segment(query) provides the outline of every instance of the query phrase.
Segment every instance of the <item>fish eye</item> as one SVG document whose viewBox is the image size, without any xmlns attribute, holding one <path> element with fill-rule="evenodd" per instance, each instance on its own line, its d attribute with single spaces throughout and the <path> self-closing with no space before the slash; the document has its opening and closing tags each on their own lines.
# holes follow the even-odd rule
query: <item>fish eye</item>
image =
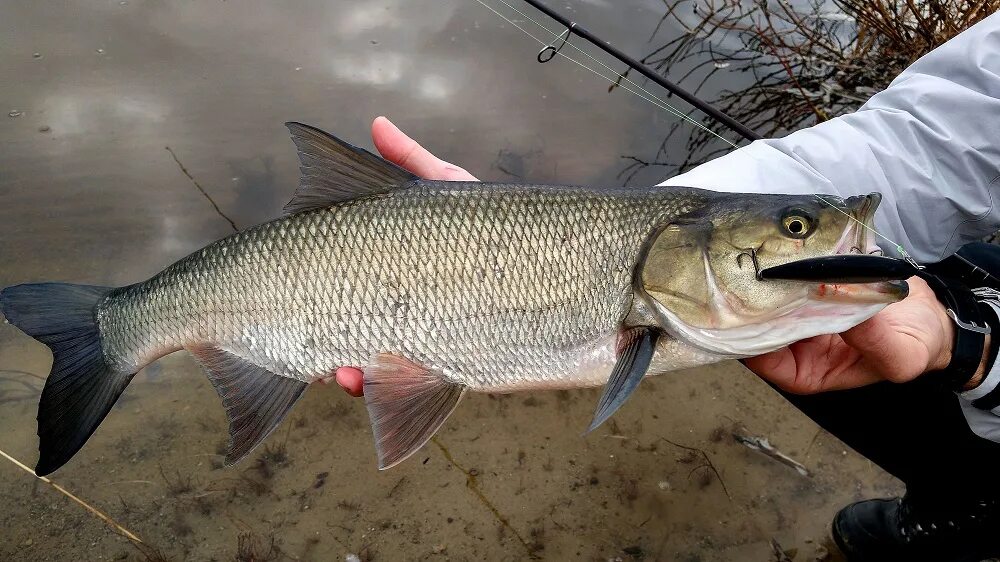
<svg viewBox="0 0 1000 562">
<path fill-rule="evenodd" d="M 784 229 L 788 235 L 794 238 L 804 238 L 810 235 L 813 227 L 812 220 L 802 212 L 797 210 L 793 210 L 786 213 L 782 219 L 782 224 Z"/>
</svg>

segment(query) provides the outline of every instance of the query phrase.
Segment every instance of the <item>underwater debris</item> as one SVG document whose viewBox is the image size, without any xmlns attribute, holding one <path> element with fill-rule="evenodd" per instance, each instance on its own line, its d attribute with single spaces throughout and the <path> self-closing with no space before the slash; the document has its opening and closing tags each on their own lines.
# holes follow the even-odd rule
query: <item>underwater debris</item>
<svg viewBox="0 0 1000 562">
<path fill-rule="evenodd" d="M 246 532 L 239 535 L 237 541 L 237 551 L 235 557 L 236 562 L 268 562 L 278 560 L 282 553 L 275 543 L 275 537 L 269 534 L 265 541 L 252 532 Z"/>
<path fill-rule="evenodd" d="M 769 457 L 796 470 L 800 475 L 811 478 L 811 474 L 806 467 L 797 461 L 779 451 L 770 444 L 768 439 L 755 436 L 733 433 L 733 438 L 738 442 L 753 450 L 757 450 Z"/>
</svg>

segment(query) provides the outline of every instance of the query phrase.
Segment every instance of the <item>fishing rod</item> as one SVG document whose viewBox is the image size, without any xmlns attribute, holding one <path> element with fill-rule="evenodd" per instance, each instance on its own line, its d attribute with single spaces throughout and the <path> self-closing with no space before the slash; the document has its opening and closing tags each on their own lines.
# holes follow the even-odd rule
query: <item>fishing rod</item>
<svg viewBox="0 0 1000 562">
<path fill-rule="evenodd" d="M 538 53 L 537 60 L 541 63 L 547 62 L 556 56 L 574 34 L 578 36 L 680 98 L 740 135 L 745 139 L 751 141 L 763 139 L 764 137 L 738 121 L 665 78 L 648 66 L 626 54 L 573 21 L 547 6 L 539 0 L 522 0 L 555 21 L 566 27 L 554 42 L 550 43 Z M 909 267 L 921 268 L 902 246 L 852 216 L 848 215 L 850 219 L 889 242 L 900 255 Z M 884 268 L 887 261 L 865 263 L 864 266 L 879 270 L 886 275 L 898 275 L 899 271 Z M 847 214 L 818 194 L 817 199 L 842 213 Z M 853 259 L 843 260 L 842 266 L 857 265 Z M 872 267 L 875 263 L 884 264 L 879 267 Z M 503 3 L 509 5 L 505 0 L 499 0 Z M 620 75 L 619 82 L 624 77 Z"/>
<path fill-rule="evenodd" d="M 483 0 L 475 1 L 543 46 L 536 57 L 539 63 L 548 62 L 558 55 L 613 84 L 622 88 L 687 122 L 735 148 L 736 144 L 669 104 L 627 77 L 626 73 L 620 73 L 570 42 L 571 36 L 575 34 L 614 58 L 721 123 L 747 140 L 759 140 L 763 137 L 748 127 L 661 76 L 657 72 L 596 36 L 575 22 L 548 7 L 539 0 L 525 0 L 523 1 L 566 28 L 560 34 L 552 31 L 512 4 L 515 0 L 495 0 L 499 3 L 550 35 L 554 40 L 545 41 L 530 32 L 516 20 L 509 17 Z M 852 221 L 889 243 L 909 265 L 916 268 L 921 268 L 903 247 L 867 224 L 860 221 L 820 195 L 815 195 L 818 200 L 845 215 Z M 562 52 L 563 48 L 567 46 L 612 74 L 608 75 Z M 784 271 L 780 275 L 814 275 L 800 272 Z M 868 268 L 879 269 L 875 262 L 861 264 Z M 898 275 L 898 271 L 888 271 L 885 275 Z"/>
<path fill-rule="evenodd" d="M 763 137 L 748 127 L 665 78 L 651 68 L 599 38 L 583 27 L 550 8 L 538 0 L 522 0 L 567 28 L 560 37 L 562 42 L 557 46 L 551 43 L 538 54 L 538 61 L 544 63 L 553 58 L 568 40 L 571 35 L 576 35 L 585 40 L 644 76 L 740 135 L 750 141 L 762 139 Z"/>
</svg>

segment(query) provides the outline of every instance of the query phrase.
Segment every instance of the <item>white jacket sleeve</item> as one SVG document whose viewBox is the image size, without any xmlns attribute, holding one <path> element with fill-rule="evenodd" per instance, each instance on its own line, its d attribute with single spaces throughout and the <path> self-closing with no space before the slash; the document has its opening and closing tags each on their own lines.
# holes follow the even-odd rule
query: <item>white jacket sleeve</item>
<svg viewBox="0 0 1000 562">
<path fill-rule="evenodd" d="M 664 185 L 682 185 L 729 192 L 826 193 L 846 196 L 878 191 L 884 196 L 875 221 L 876 230 L 900 245 L 918 261 L 931 262 L 945 258 L 966 242 L 977 240 L 999 229 L 1000 225 L 1000 156 L 1000 15 L 995 13 L 915 62 L 858 111 L 791 134 L 783 138 L 757 141 L 664 182 Z M 1000 415 L 977 410 L 960 397 L 972 429 L 979 435 L 1000 442 Z M 988 377 L 995 387 L 1000 378 L 999 370 Z M 882 244 L 887 255 L 896 255 L 890 243 Z M 985 395 L 992 387 L 979 390 Z"/>
</svg>

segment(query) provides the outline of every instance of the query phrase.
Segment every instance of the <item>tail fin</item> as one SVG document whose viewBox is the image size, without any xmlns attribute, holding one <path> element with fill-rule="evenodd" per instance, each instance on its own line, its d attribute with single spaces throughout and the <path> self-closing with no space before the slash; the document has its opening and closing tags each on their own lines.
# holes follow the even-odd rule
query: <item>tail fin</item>
<svg viewBox="0 0 1000 562">
<path fill-rule="evenodd" d="M 101 337 L 95 316 L 97 303 L 113 288 L 54 283 L 15 285 L 0 291 L 0 308 L 7 321 L 49 347 L 53 354 L 53 364 L 42 393 L 37 417 L 40 457 L 34 472 L 40 476 L 51 473 L 67 462 L 83 445 L 106 416 L 135 373 L 118 371 L 107 362 L 102 350 Z"/>
</svg>

